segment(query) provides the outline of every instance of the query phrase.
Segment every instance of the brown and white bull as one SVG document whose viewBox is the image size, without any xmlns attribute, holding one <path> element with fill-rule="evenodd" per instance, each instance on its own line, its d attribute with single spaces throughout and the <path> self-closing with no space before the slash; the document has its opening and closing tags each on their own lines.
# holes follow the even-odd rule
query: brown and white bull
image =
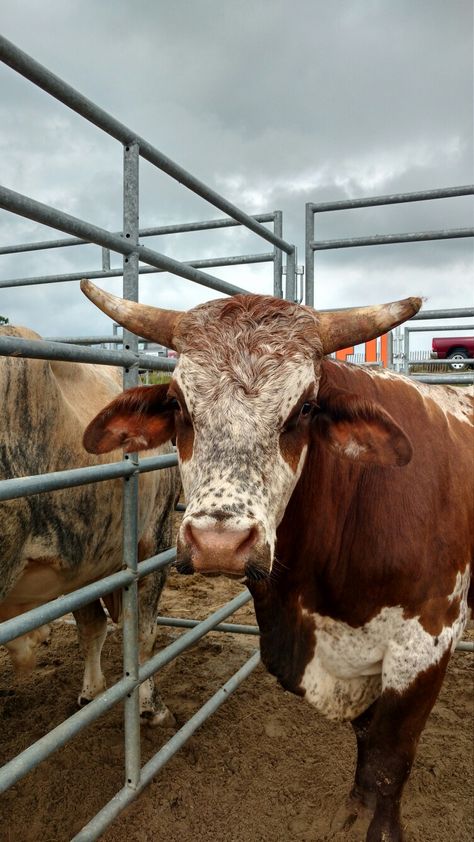
<svg viewBox="0 0 474 842">
<path fill-rule="evenodd" d="M 130 390 L 107 407 L 90 425 L 85 436 L 86 449 L 99 453 L 120 445 L 130 449 L 151 447 L 176 436 L 187 508 L 178 539 L 178 565 L 182 571 L 245 577 L 253 596 L 260 629 L 262 661 L 287 689 L 302 696 L 330 719 L 352 721 L 358 748 L 355 782 L 347 806 L 347 823 L 369 806 L 368 842 L 400 842 L 400 802 L 422 729 L 438 694 L 450 656 L 466 625 L 473 544 L 474 464 L 472 401 L 464 389 L 422 385 L 388 372 L 374 372 L 324 358 L 330 352 L 375 338 L 417 313 L 422 301 L 414 298 L 386 305 L 319 314 L 308 308 L 269 297 L 248 295 L 210 302 L 182 314 L 118 300 L 83 281 L 83 291 L 99 307 L 133 332 L 176 349 L 180 355 L 171 385 Z"/>
<path fill-rule="evenodd" d="M 119 570 L 122 565 L 122 482 L 115 480 L 26 497 L 0 503 L 0 622 Z M 120 371 L 105 366 L 0 357 L 0 479 L 69 469 L 119 459 L 120 452 L 101 457 L 89 457 L 81 446 L 84 429 L 105 403 L 121 392 Z M 141 475 L 138 555 L 141 560 L 171 546 L 171 520 L 179 487 L 178 471 L 171 469 Z M 100 599 L 74 612 L 79 638 L 85 659 L 85 671 L 78 704 L 85 704 L 105 689 L 105 680 L 101 667 L 101 652 L 108 624 Z M 139 657 L 141 663 L 150 657 L 157 632 L 156 617 L 158 603 L 167 571 L 158 571 L 139 582 Z M 48 631 L 44 629 L 18 638 L 6 644 L 16 670 L 32 669 L 35 662 L 35 645 Z M 154 686 L 153 678 L 140 686 L 140 709 L 143 721 L 158 724 L 171 718 Z M 113 619 L 118 621 L 121 610 L 120 592 L 103 597 Z M 0 327 L 0 334 L 40 340 L 37 334 L 26 328 Z M 158 452 L 170 452 L 170 445 L 163 445 Z"/>
</svg>

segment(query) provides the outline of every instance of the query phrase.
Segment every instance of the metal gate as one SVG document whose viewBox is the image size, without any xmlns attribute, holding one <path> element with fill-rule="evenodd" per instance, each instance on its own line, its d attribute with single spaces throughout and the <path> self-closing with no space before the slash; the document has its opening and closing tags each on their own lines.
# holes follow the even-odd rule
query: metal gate
<svg viewBox="0 0 474 842">
<path fill-rule="evenodd" d="M 0 288 L 79 280 L 86 275 L 95 279 L 123 275 L 123 297 L 138 301 L 138 275 L 149 272 L 166 271 L 228 295 L 245 291 L 203 271 L 206 267 L 273 261 L 274 295 L 283 295 L 283 254 L 286 254 L 286 295 L 295 297 L 296 248 L 282 239 L 282 212 L 250 217 L 164 155 L 149 143 L 6 40 L 0 37 L 0 57 L 10 67 L 123 144 L 123 231 L 115 234 L 0 186 L 0 207 L 70 235 L 67 239 L 2 247 L 0 255 L 92 243 L 102 246 L 102 270 L 41 277 L 2 280 Z M 138 662 L 137 633 L 137 584 L 141 578 L 171 563 L 176 555 L 172 548 L 137 564 L 138 474 L 177 465 L 176 455 L 141 458 L 131 453 L 115 463 L 2 481 L 0 485 L 0 501 L 123 476 L 123 515 L 124 521 L 123 570 L 1 624 L 0 645 L 5 643 L 119 588 L 123 588 L 123 678 L 5 765 L 0 772 L 0 792 L 6 790 L 50 754 L 123 699 L 125 704 L 125 780 L 123 788 L 74 838 L 83 842 L 96 839 L 117 815 L 137 795 L 190 736 L 219 707 L 260 662 L 257 651 L 142 768 L 140 761 L 139 685 L 211 630 L 259 634 L 256 627 L 222 623 L 251 598 L 247 590 L 201 622 L 161 617 L 164 624 L 190 628 L 173 643 L 140 666 Z M 142 157 L 229 216 L 224 219 L 139 230 L 139 162 Z M 123 366 L 123 388 L 138 385 L 140 369 L 169 370 L 176 364 L 173 360 L 154 358 L 140 352 L 138 337 L 124 330 L 122 350 L 101 350 L 63 342 L 27 340 L 0 336 L 0 355 Z M 234 226 L 241 225 L 272 245 L 272 252 L 182 263 L 138 243 L 142 237 Z M 123 255 L 123 270 L 110 269 L 109 250 Z M 263 225 L 267 222 L 273 223 L 273 232 Z M 104 338 L 117 344 L 116 336 Z"/>
</svg>

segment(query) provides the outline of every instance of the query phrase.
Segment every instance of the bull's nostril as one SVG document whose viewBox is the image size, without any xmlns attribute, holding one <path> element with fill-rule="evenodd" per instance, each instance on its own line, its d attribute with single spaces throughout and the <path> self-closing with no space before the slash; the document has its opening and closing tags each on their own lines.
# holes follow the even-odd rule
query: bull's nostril
<svg viewBox="0 0 474 842">
<path fill-rule="evenodd" d="M 258 529 L 253 525 L 248 531 L 247 529 L 247 534 L 243 536 L 243 538 L 237 549 L 238 553 L 248 552 L 257 541 L 258 535 Z"/>
<path fill-rule="evenodd" d="M 191 524 L 186 524 L 184 530 L 183 536 L 184 540 L 185 543 L 189 545 L 194 546 L 195 542 L 192 528 Z"/>
</svg>

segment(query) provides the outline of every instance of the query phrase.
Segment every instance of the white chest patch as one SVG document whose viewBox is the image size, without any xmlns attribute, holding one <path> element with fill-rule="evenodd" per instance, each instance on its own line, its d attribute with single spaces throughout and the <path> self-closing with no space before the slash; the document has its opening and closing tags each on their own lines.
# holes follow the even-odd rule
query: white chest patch
<svg viewBox="0 0 474 842">
<path fill-rule="evenodd" d="M 357 628 L 318 614 L 311 614 L 303 609 L 305 614 L 313 620 L 316 643 L 314 656 L 306 667 L 301 684 L 307 701 L 332 720 L 352 720 L 369 707 L 386 688 L 402 692 L 409 687 L 417 675 L 438 662 L 448 649 L 453 650 L 463 633 L 467 620 L 467 594 L 470 577 L 468 568 L 463 575 L 459 574 L 451 598 L 460 597 L 459 615 L 451 626 L 444 627 L 439 635 L 434 636 L 425 631 L 418 618 L 405 619 L 402 606 L 383 608 L 377 616 L 364 626 Z"/>
</svg>

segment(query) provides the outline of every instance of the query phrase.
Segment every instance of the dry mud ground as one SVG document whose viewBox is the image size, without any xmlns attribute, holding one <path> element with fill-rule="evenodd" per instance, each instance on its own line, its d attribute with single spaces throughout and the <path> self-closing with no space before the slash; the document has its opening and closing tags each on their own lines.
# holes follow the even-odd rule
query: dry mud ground
<svg viewBox="0 0 474 842">
<path fill-rule="evenodd" d="M 105 842 L 274 842 L 332 840 L 354 842 L 362 837 L 356 828 L 328 837 L 329 823 L 350 786 L 354 761 L 354 743 L 350 726 L 327 723 L 305 703 L 283 691 L 261 666 L 191 739 L 125 813 L 114 822 L 103 836 Z M 123 785 L 122 711 L 120 706 L 85 731 L 0 798 L 0 840 L 7 842 L 60 842 L 70 839 Z M 454 655 L 440 698 L 420 742 L 416 763 L 405 795 L 404 814 L 408 842 L 467 842 L 474 838 L 473 769 L 473 701 L 474 655 L 462 653 Z M 56 623 L 49 644 L 40 647 L 37 671 L 15 682 L 5 653 L 0 656 L 0 688 L 14 688 L 14 695 L 0 697 L 0 760 L 4 762 L 73 712 L 81 680 L 82 663 L 73 626 Z M 213 633 L 164 669 L 159 678 L 163 696 L 180 725 L 247 659 L 256 646 L 256 638 Z M 202 617 L 237 593 L 241 586 L 224 581 L 172 575 L 162 599 L 162 612 L 179 616 Z M 104 666 L 109 683 L 121 677 L 120 631 L 111 629 L 104 648 Z M 147 729 L 142 733 L 142 761 L 147 760 L 173 732 Z M 162 628 L 158 643 L 163 647 L 181 632 Z M 253 622 L 253 610 L 248 604 L 235 615 L 243 622 Z"/>
</svg>

